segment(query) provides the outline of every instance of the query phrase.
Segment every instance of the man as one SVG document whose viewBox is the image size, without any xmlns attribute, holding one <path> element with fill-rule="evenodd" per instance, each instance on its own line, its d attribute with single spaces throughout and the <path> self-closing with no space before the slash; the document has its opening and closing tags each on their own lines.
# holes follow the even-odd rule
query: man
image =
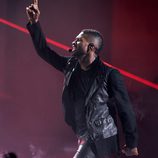
<svg viewBox="0 0 158 158">
<path fill-rule="evenodd" d="M 119 150 L 118 139 L 118 132 L 116 124 L 116 111 L 117 111 L 121 121 L 125 135 L 126 145 L 122 151 L 126 156 L 138 155 L 137 144 L 137 133 L 135 116 L 129 101 L 128 95 L 123 83 L 121 75 L 118 71 L 107 66 L 102 63 L 98 55 L 101 50 L 103 43 L 103 39 L 101 35 L 98 31 L 90 29 L 81 30 L 81 32 L 72 43 L 71 57 L 64 57 L 59 55 L 48 47 L 44 36 L 40 28 L 39 19 L 40 12 L 38 6 L 38 1 L 34 0 L 33 4 L 26 8 L 27 15 L 29 20 L 27 27 L 30 33 L 37 52 L 43 59 L 65 75 L 64 89 L 63 91 L 62 100 L 65 112 L 65 120 L 67 124 L 71 126 L 78 138 L 78 142 L 79 146 L 74 158 L 106 158 L 117 154 Z"/>
</svg>

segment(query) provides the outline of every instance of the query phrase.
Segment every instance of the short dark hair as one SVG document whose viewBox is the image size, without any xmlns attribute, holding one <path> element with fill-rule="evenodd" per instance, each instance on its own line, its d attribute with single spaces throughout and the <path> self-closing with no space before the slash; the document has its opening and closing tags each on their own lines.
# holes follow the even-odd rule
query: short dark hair
<svg viewBox="0 0 158 158">
<path fill-rule="evenodd" d="M 97 54 L 102 50 L 103 46 L 103 37 L 99 31 L 92 29 L 84 29 L 80 32 L 82 32 L 87 35 L 89 35 L 97 39 L 98 41 L 98 47 L 96 49 L 96 54 Z"/>
</svg>

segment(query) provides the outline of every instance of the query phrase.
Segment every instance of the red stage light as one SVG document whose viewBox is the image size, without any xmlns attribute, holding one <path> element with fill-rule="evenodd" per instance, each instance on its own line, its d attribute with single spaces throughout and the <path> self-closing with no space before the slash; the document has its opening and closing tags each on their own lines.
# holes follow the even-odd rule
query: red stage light
<svg viewBox="0 0 158 158">
<path fill-rule="evenodd" d="M 139 82 L 145 85 L 153 88 L 158 90 L 158 85 L 154 83 L 144 79 L 135 75 L 121 69 L 111 65 L 112 64 L 106 63 L 108 62 L 103 61 L 104 64 L 109 66 L 110 67 L 114 68 L 120 71 L 121 74 L 127 77 L 137 81 L 138 82 Z"/>
<path fill-rule="evenodd" d="M 145 85 L 153 88 L 157 90 L 158 90 L 158 85 L 154 83 L 144 79 L 128 72 L 114 66 L 113 66 L 110 64 L 104 61 L 103 60 L 104 64 L 105 64 L 118 70 L 125 76 L 130 78 L 136 81 Z M 27 30 L 27 29 L 24 28 L 20 26 L 10 22 L 6 20 L 0 18 L 0 23 L 7 25 L 22 32 L 29 34 Z M 48 43 L 49 43 L 55 46 L 63 49 L 68 51 L 71 48 L 67 46 L 55 41 L 48 38 L 46 38 Z"/>
<path fill-rule="evenodd" d="M 29 34 L 28 30 L 20 26 L 10 22 L 6 20 L 0 18 L 0 23 L 7 25 L 24 33 L 25 33 Z M 57 47 L 61 48 L 65 50 L 69 50 L 71 48 L 67 46 L 55 41 L 48 38 L 46 38 L 48 43 L 49 43 L 56 46 Z"/>
</svg>

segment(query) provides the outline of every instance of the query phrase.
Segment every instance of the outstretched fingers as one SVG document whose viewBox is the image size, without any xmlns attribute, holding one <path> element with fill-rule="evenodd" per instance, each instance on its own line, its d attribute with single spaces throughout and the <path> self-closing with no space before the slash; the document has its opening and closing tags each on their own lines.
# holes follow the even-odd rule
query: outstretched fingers
<svg viewBox="0 0 158 158">
<path fill-rule="evenodd" d="M 38 7 L 38 0 L 33 0 L 33 2 L 30 6 L 26 7 L 26 12 L 28 19 L 31 23 L 38 22 L 40 14 L 40 11 Z"/>
<path fill-rule="evenodd" d="M 33 0 L 33 4 L 37 6 L 38 6 L 38 0 Z"/>
</svg>

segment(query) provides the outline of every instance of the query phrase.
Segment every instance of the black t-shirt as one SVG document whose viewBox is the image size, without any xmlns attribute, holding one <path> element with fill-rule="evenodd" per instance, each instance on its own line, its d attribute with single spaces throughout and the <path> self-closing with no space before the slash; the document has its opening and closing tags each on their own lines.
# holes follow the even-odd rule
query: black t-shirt
<svg viewBox="0 0 158 158">
<path fill-rule="evenodd" d="M 73 114 L 75 114 L 74 119 L 75 117 L 76 130 L 76 134 L 80 136 L 84 135 L 87 130 L 85 114 L 85 109 L 84 104 L 86 96 L 93 82 L 97 72 L 97 68 L 99 59 L 97 58 L 89 65 L 89 69 L 85 71 L 86 70 L 82 70 L 79 64 L 77 66 L 71 77 L 70 83 L 70 96 L 69 96 L 73 105 L 75 113 Z"/>
</svg>

